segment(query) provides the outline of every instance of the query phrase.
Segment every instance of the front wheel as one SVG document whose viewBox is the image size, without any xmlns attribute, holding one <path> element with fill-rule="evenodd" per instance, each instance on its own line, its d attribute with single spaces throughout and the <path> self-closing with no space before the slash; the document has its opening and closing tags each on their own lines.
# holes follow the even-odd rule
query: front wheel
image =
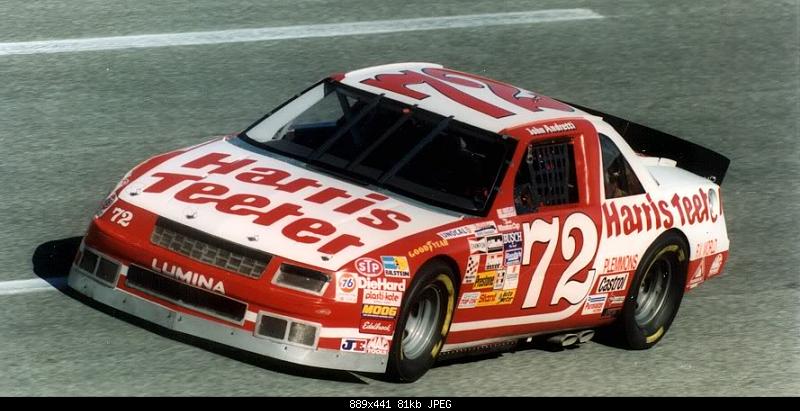
<svg viewBox="0 0 800 411">
<path fill-rule="evenodd" d="M 682 237 L 674 232 L 667 232 L 659 237 L 646 252 L 636 272 L 627 297 L 620 320 L 627 346 L 633 349 L 648 349 L 661 340 L 675 318 L 683 296 L 688 265 L 687 246 Z"/>
<path fill-rule="evenodd" d="M 406 294 L 392 344 L 387 373 L 393 379 L 400 382 L 413 382 L 423 376 L 434 363 L 443 344 L 451 323 L 455 300 L 455 291 L 452 272 L 448 265 L 440 261 L 434 261 L 425 265 L 417 274 L 412 285 Z"/>
</svg>

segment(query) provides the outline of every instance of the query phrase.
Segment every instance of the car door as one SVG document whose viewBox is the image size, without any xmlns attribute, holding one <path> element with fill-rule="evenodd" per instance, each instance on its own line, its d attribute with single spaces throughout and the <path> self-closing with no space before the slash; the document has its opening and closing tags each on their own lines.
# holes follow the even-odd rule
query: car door
<svg viewBox="0 0 800 411">
<path fill-rule="evenodd" d="M 571 135 L 567 134 L 534 139 L 528 144 L 522 157 L 519 161 L 514 181 L 514 222 L 520 225 L 522 239 L 518 286 L 521 313 L 525 316 L 524 321 L 530 324 L 549 323 L 569 318 L 582 310 L 595 279 L 595 272 L 591 269 L 598 246 L 600 222 L 599 208 L 596 201 L 591 201 L 597 189 L 588 183 L 589 171 L 585 141 L 592 138 L 596 139 L 596 134 Z M 512 264 L 505 269 L 514 276 Z"/>
<path fill-rule="evenodd" d="M 470 239 L 470 263 L 459 308 L 470 308 L 459 313 L 450 331 L 466 332 L 459 340 L 491 338 L 567 328 L 592 322 L 588 314 L 597 311 L 597 301 L 587 301 L 596 277 L 592 268 L 600 240 L 601 219 L 598 175 L 600 170 L 598 138 L 593 126 L 587 120 L 569 120 L 570 127 L 553 127 L 553 122 L 532 125 L 530 129 L 569 129 L 565 132 L 544 133 L 532 137 L 524 128 L 521 133 L 508 133 L 520 139 L 520 143 L 495 204 L 494 221 L 498 232 Z"/>
</svg>

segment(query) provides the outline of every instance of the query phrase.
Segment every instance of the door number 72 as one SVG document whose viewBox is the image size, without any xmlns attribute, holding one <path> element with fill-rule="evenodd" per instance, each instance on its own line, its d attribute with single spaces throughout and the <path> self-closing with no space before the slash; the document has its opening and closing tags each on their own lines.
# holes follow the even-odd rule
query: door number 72
<svg viewBox="0 0 800 411">
<path fill-rule="evenodd" d="M 598 236 L 595 224 L 587 215 L 580 213 L 573 213 L 565 219 L 563 227 L 560 227 L 560 218 L 554 216 L 551 222 L 538 219 L 530 223 L 523 223 L 524 251 L 522 265 L 530 265 L 532 247 L 535 243 L 540 242 L 547 244 L 546 248 L 533 273 L 530 284 L 523 303 L 522 308 L 535 308 L 539 302 L 545 275 L 554 255 L 557 244 L 561 244 L 561 253 L 564 261 L 571 261 L 560 277 L 549 305 L 555 305 L 563 298 L 573 305 L 580 303 L 588 293 L 594 279 L 594 275 L 589 274 L 584 282 L 571 279 L 592 261 L 598 246 Z M 583 240 L 580 250 L 576 250 L 576 239 L 572 234 L 572 230 L 578 230 Z"/>
</svg>

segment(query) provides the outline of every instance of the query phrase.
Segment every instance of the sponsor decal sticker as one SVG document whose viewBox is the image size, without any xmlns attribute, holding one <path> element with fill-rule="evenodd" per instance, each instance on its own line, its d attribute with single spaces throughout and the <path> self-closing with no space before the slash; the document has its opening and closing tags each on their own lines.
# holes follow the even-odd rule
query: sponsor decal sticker
<svg viewBox="0 0 800 411">
<path fill-rule="evenodd" d="M 499 295 L 497 304 L 500 305 L 505 305 L 510 304 L 513 302 L 515 295 L 516 289 L 512 289 L 510 290 L 506 290 L 499 292 Z"/>
<path fill-rule="evenodd" d="M 391 339 L 386 337 L 374 337 L 367 342 L 366 348 L 366 352 L 370 354 L 377 354 L 384 355 L 388 354 L 390 347 Z"/>
<path fill-rule="evenodd" d="M 436 234 L 443 239 L 449 240 L 453 239 L 458 238 L 469 236 L 473 234 L 474 230 L 473 226 L 470 225 L 466 226 L 458 227 L 443 231 Z"/>
<path fill-rule="evenodd" d="M 384 274 L 387 277 L 410 277 L 410 272 L 408 262 L 406 256 L 381 256 L 382 264 L 383 262 Z"/>
<path fill-rule="evenodd" d="M 522 249 L 514 249 L 506 251 L 505 256 L 505 265 L 508 266 L 513 265 L 517 265 L 521 264 L 522 258 Z"/>
<path fill-rule="evenodd" d="M 719 274 L 720 272 L 721 267 L 723 258 L 722 254 L 717 254 L 713 261 L 709 270 L 708 276 L 710 277 Z"/>
<path fill-rule="evenodd" d="M 374 305 L 370 304 L 366 304 L 362 306 L 362 311 L 361 313 L 362 317 L 373 317 L 391 319 L 395 318 L 399 307 L 392 306 Z"/>
<path fill-rule="evenodd" d="M 716 238 L 711 240 L 705 241 L 701 243 L 697 244 L 696 249 L 697 247 L 697 257 L 704 257 L 716 254 L 716 252 L 718 241 Z"/>
<path fill-rule="evenodd" d="M 701 259 L 698 263 L 698 265 L 691 278 L 689 282 L 689 287 L 692 288 L 696 287 L 704 281 L 703 273 L 703 269 L 704 261 Z"/>
<path fill-rule="evenodd" d="M 131 199 L 140 206 L 151 207 L 167 198 L 192 205 L 203 204 L 204 209 L 213 208 L 216 212 L 237 216 L 237 220 L 279 234 L 300 248 L 329 257 L 328 261 L 337 261 L 357 252 L 357 248 L 367 246 L 363 239 L 369 236 L 380 238 L 374 234 L 396 230 L 407 231 L 414 222 L 411 217 L 394 209 L 383 208 L 381 202 L 388 200 L 387 196 L 355 187 L 344 189 L 326 184 L 332 180 L 269 158 L 256 159 L 243 155 L 207 151 L 198 148 L 199 154 L 191 151 L 166 162 L 138 179 L 138 183 L 146 186 L 127 191 L 120 198 Z M 351 222 L 340 227 L 318 217 L 331 212 L 352 216 Z M 212 182 L 204 181 L 207 175 L 226 176 Z M 212 224 L 198 221 L 207 228 Z M 170 209 L 174 212 L 177 205 L 170 205 Z M 214 221 L 213 215 L 207 221 Z M 336 259 L 337 254 L 345 256 Z"/>
<path fill-rule="evenodd" d="M 470 284 L 475 282 L 476 276 L 477 271 L 480 259 L 480 255 L 471 255 L 468 260 L 466 268 L 465 276 L 463 282 L 465 284 Z"/>
<path fill-rule="evenodd" d="M 514 265 L 506 267 L 505 273 L 504 290 L 514 289 L 518 288 L 518 281 L 520 269 L 520 265 Z"/>
<path fill-rule="evenodd" d="M 495 253 L 487 254 L 486 259 L 485 266 L 485 270 L 495 270 L 503 267 L 504 261 L 503 256 L 503 252 L 499 252 Z"/>
<path fill-rule="evenodd" d="M 518 223 L 511 223 L 509 224 L 502 224 L 497 226 L 499 231 L 504 231 L 519 230 L 520 228 L 520 224 Z"/>
<path fill-rule="evenodd" d="M 362 319 L 359 328 L 360 332 L 365 333 L 371 334 L 392 335 L 394 331 L 394 322 L 389 320 L 375 319 Z M 368 353 L 369 351 L 369 342 L 368 344 Z"/>
<path fill-rule="evenodd" d="M 645 200 L 640 203 L 631 206 L 622 204 L 618 207 L 615 201 L 608 201 L 602 205 L 602 214 L 606 230 L 605 237 L 613 237 L 657 229 L 669 229 L 675 226 L 691 225 L 705 221 L 716 222 L 719 217 L 710 206 L 707 192 L 699 187 L 697 194 L 686 196 L 673 195 L 669 202 L 665 200 L 654 201 L 649 194 L 645 194 Z"/>
<path fill-rule="evenodd" d="M 494 279 L 494 284 L 493 289 L 497 290 L 501 290 L 504 288 L 505 276 L 505 271 L 503 270 L 497 270 Z"/>
<path fill-rule="evenodd" d="M 497 233 L 497 229 L 496 224 L 492 221 L 483 222 L 474 224 L 474 233 L 476 237 L 492 235 Z"/>
<path fill-rule="evenodd" d="M 380 276 L 383 272 L 383 267 L 381 263 L 373 258 L 364 257 L 356 260 L 355 265 L 357 272 L 362 275 L 369 277 L 375 277 Z"/>
<path fill-rule="evenodd" d="M 498 297 L 500 296 L 501 292 L 495 291 L 490 291 L 488 292 L 482 292 L 480 296 L 476 305 L 478 307 L 496 305 L 498 301 Z"/>
<path fill-rule="evenodd" d="M 623 304 L 625 300 L 625 296 L 609 296 L 608 301 L 608 305 L 611 306 L 616 306 L 621 305 Z"/>
<path fill-rule="evenodd" d="M 509 207 L 505 207 L 503 208 L 497 209 L 497 214 L 499 218 L 503 219 L 507 219 L 513 217 L 517 215 L 515 208 L 516 207 L 510 206 Z"/>
<path fill-rule="evenodd" d="M 481 272 L 477 274 L 476 280 L 473 286 L 473 289 L 484 289 L 486 288 L 491 289 L 494 285 L 495 271 L 488 271 L 486 272 Z"/>
<path fill-rule="evenodd" d="M 521 249 L 522 245 L 522 233 L 519 231 L 514 232 L 504 233 L 503 236 L 504 250 L 516 249 Z"/>
<path fill-rule="evenodd" d="M 484 253 L 488 252 L 488 250 L 486 238 L 480 238 L 476 239 L 468 239 L 469 248 L 470 250 L 470 254 L 475 254 Z"/>
<path fill-rule="evenodd" d="M 609 293 L 624 290 L 627 282 L 628 273 L 621 273 L 617 274 L 613 274 L 601 276 L 599 277 L 596 288 L 595 293 Z"/>
<path fill-rule="evenodd" d="M 502 251 L 504 246 L 503 237 L 502 235 L 495 235 L 486 238 L 487 252 L 491 253 L 498 252 Z"/>
<path fill-rule="evenodd" d="M 105 198 L 101 204 L 100 208 L 95 215 L 95 217 L 102 217 L 107 210 L 118 200 L 116 192 L 111 192 L 109 196 Z"/>
<path fill-rule="evenodd" d="M 439 241 L 428 241 L 424 244 L 421 245 L 408 252 L 408 256 L 412 258 L 422 254 L 430 252 L 440 248 L 448 246 L 449 245 L 448 240 L 444 239 Z"/>
<path fill-rule="evenodd" d="M 593 315 L 602 313 L 607 298 L 607 294 L 602 294 L 600 295 L 589 295 L 587 298 L 582 311 L 582 315 Z"/>
<path fill-rule="evenodd" d="M 362 278 L 367 281 L 367 278 L 359 277 L 355 274 L 347 272 L 336 272 L 336 287 L 335 300 L 341 302 L 356 303 L 358 299 L 359 282 Z"/>
<path fill-rule="evenodd" d="M 396 280 L 391 280 L 384 278 L 371 279 L 371 278 L 357 276 L 357 286 L 359 289 L 370 290 L 402 291 L 405 291 L 407 280 L 403 279 L 398 281 Z"/>
<path fill-rule="evenodd" d="M 462 295 L 459 303 L 458 308 L 471 308 L 475 307 L 480 296 L 482 292 L 467 292 Z"/>
<path fill-rule="evenodd" d="M 369 304 L 389 306 L 399 307 L 402 300 L 402 292 L 395 291 L 375 290 L 369 290 L 365 289 L 362 293 L 362 304 Z"/>
<path fill-rule="evenodd" d="M 635 271 L 637 267 L 638 261 L 638 254 L 634 255 L 629 255 L 612 257 L 604 259 L 603 273 L 616 273 L 626 271 Z"/>
<path fill-rule="evenodd" d="M 341 339 L 340 351 L 363 353 L 366 352 L 367 339 L 351 338 Z"/>
</svg>

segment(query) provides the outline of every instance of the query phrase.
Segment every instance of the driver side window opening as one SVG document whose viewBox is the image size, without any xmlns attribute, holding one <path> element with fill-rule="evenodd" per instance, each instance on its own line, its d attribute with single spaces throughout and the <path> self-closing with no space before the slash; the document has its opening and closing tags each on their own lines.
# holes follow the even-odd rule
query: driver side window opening
<svg viewBox="0 0 800 411">
<path fill-rule="evenodd" d="M 577 203 L 579 199 L 575 167 L 573 143 L 566 139 L 561 139 L 542 142 L 534 142 L 528 146 L 515 178 L 514 200 L 517 213 L 524 214 L 536 211 L 539 207 Z"/>
<path fill-rule="evenodd" d="M 606 199 L 616 198 L 635 195 L 644 193 L 644 190 L 639 180 L 622 154 L 610 138 L 602 134 L 599 134 L 603 166 L 603 175 Z"/>
</svg>

